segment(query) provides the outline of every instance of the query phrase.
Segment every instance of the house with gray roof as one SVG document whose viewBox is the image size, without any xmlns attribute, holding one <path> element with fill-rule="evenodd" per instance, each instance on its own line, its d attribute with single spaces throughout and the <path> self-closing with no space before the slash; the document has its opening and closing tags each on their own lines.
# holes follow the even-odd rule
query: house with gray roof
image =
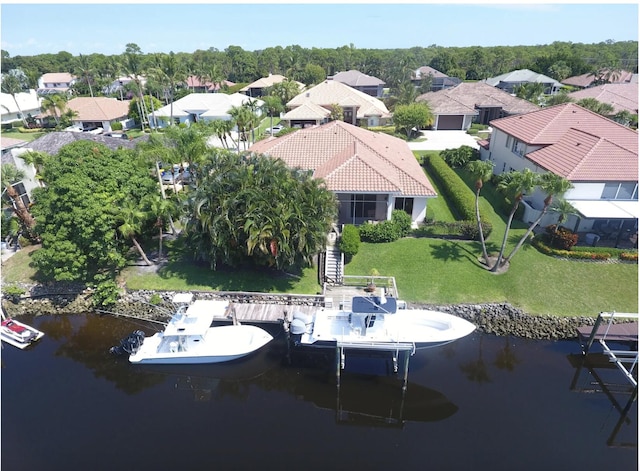
<svg viewBox="0 0 640 471">
<path fill-rule="evenodd" d="M 324 180 L 326 187 L 337 195 L 339 203 L 338 224 L 361 224 L 368 221 L 382 221 L 390 219 L 393 209 L 403 210 L 411 215 L 413 223 L 417 225 L 425 219 L 428 199 L 438 196 L 431 183 L 405 141 L 383 133 L 378 133 L 340 121 L 334 121 L 315 127 L 307 128 L 279 137 L 273 137 L 256 142 L 249 151 L 280 159 L 290 167 L 313 171 L 313 176 Z"/>
<path fill-rule="evenodd" d="M 544 87 L 544 95 L 554 95 L 562 88 L 562 84 L 556 80 L 552 78 L 542 74 L 534 72 L 528 69 L 520 69 L 494 77 L 486 79 L 483 82 L 500 89 L 510 94 L 514 94 L 518 86 L 530 83 L 541 83 Z"/>
<path fill-rule="evenodd" d="M 604 237 L 606 228 L 616 227 L 616 236 L 627 237 L 636 232 L 640 210 L 638 199 L 638 132 L 572 103 L 568 103 L 541 109 L 531 113 L 494 120 L 490 123 L 493 128 L 488 149 L 481 149 L 481 159 L 494 161 L 494 174 L 527 169 L 539 173 L 552 172 L 570 181 L 574 186 L 563 196 L 580 214 L 563 224 L 576 232 L 592 231 Z M 545 196 L 540 191 L 526 197 L 525 221 L 530 222 L 536 219 L 542 207 Z M 557 216 L 551 212 L 541 221 L 542 226 L 557 223 Z"/>
<path fill-rule="evenodd" d="M 429 80 L 430 82 L 430 91 L 437 91 L 454 87 L 461 83 L 463 81 L 456 77 L 451 77 L 429 66 L 423 66 L 412 72 L 411 82 L 417 87 L 420 87 L 424 81 Z"/>
<path fill-rule="evenodd" d="M 488 124 L 493 119 L 526 113 L 538 110 L 538 106 L 523 99 L 515 97 L 504 91 L 482 82 L 464 82 L 454 87 L 434 92 L 429 92 L 417 97 L 416 101 L 423 101 L 428 104 L 434 116 L 433 130 L 467 130 L 472 123 Z"/>
<path fill-rule="evenodd" d="M 330 80 L 334 80 L 342 83 L 373 97 L 380 98 L 383 96 L 383 90 L 385 82 L 378 78 L 370 76 L 356 70 L 351 70 L 347 71 L 341 72 L 327 78 Z"/>
</svg>

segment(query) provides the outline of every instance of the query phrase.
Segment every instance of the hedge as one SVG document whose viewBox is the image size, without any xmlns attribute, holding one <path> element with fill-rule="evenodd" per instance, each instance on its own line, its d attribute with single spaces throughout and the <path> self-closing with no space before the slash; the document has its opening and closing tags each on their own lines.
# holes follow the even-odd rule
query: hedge
<svg viewBox="0 0 640 471">
<path fill-rule="evenodd" d="M 346 224 L 343 229 L 339 241 L 339 245 L 340 251 L 344 253 L 345 257 L 349 260 L 358 253 L 361 240 L 360 239 L 360 235 L 357 227 L 350 224 Z"/>
<path fill-rule="evenodd" d="M 452 203 L 459 215 L 460 219 L 471 222 L 476 226 L 475 201 L 475 194 L 466 184 L 447 164 L 439 155 L 431 154 L 426 154 L 423 159 L 424 165 L 429 171 L 431 175 L 439 181 L 447 199 Z M 480 217 L 483 222 L 483 230 L 485 238 L 491 233 L 492 227 L 487 216 L 481 212 Z"/>
<path fill-rule="evenodd" d="M 573 247 L 572 250 L 561 250 L 552 248 L 545 244 L 544 238 L 539 235 L 532 240 L 532 245 L 539 251 L 544 254 L 557 257 L 580 260 L 598 260 L 602 261 L 614 258 L 618 258 L 619 260 L 637 262 L 638 256 L 637 252 L 629 252 L 628 250 L 603 247 Z"/>
</svg>

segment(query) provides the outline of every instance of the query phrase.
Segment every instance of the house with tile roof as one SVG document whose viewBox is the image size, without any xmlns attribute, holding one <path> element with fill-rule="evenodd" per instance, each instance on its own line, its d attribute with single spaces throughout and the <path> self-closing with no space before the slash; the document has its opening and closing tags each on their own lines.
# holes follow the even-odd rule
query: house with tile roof
<svg viewBox="0 0 640 471">
<path fill-rule="evenodd" d="M 240 89 L 240 92 L 245 94 L 250 97 L 259 97 L 264 95 L 266 89 L 276 84 L 287 80 L 287 77 L 277 74 L 270 74 L 266 77 L 263 77 L 259 79 Z M 300 91 L 304 90 L 305 86 L 304 83 L 296 82 Z"/>
<path fill-rule="evenodd" d="M 77 80 L 77 78 L 71 74 L 66 72 L 59 73 L 46 73 L 41 76 L 38 81 L 38 86 L 37 93 L 41 95 L 55 93 L 70 93 L 70 88 Z"/>
<path fill-rule="evenodd" d="M 531 112 L 540 109 L 537 105 L 511 95 L 504 91 L 482 82 L 464 82 L 454 87 L 434 92 L 429 92 L 417 97 L 415 101 L 423 101 L 428 104 L 434 116 L 433 130 L 467 130 L 472 123 L 488 124 L 494 119 Z"/>
<path fill-rule="evenodd" d="M 41 112 L 41 99 L 37 94 L 35 90 L 29 90 L 29 91 L 16 94 L 15 98 L 10 94 L 4 93 L 0 93 L 0 105 L 1 123 L 4 124 L 15 122 L 21 122 L 23 117 L 36 116 Z"/>
<path fill-rule="evenodd" d="M 541 83 L 544 87 L 544 95 L 554 95 L 562 88 L 562 84 L 556 80 L 552 78 L 528 69 L 521 69 L 513 71 L 494 77 L 485 79 L 483 82 L 512 94 L 514 94 L 518 86 L 530 83 Z"/>
<path fill-rule="evenodd" d="M 612 106 L 615 114 L 624 111 L 637 115 L 638 113 L 638 83 L 616 83 L 614 84 L 606 84 L 587 88 L 574 92 L 568 94 L 568 96 L 577 101 L 587 98 L 592 98 L 602 103 L 608 104 Z"/>
<path fill-rule="evenodd" d="M 227 121 L 231 119 L 229 112 L 233 107 L 239 107 L 250 101 L 256 102 L 258 109 L 257 114 L 261 113 L 260 109 L 263 105 L 263 101 L 257 99 L 253 99 L 246 95 L 239 93 L 235 93 L 230 95 L 223 93 L 191 93 L 176 101 L 157 110 L 150 114 L 149 119 L 151 126 L 160 128 L 168 126 L 172 111 L 175 124 L 185 123 L 188 124 L 203 121 L 223 120 Z"/>
<path fill-rule="evenodd" d="M 451 77 L 429 66 L 423 66 L 412 72 L 411 81 L 416 87 L 420 87 L 425 80 L 431 80 L 430 91 L 437 91 L 454 87 L 461 83 L 463 81 L 456 77 Z"/>
<path fill-rule="evenodd" d="M 130 102 L 118 100 L 114 98 L 100 97 L 76 97 L 67 102 L 66 108 L 75 112 L 72 120 L 73 126 L 86 131 L 102 128 L 104 132 L 112 132 L 112 124 L 119 123 L 123 123 L 123 127 L 127 129 L 126 122 L 128 120 L 129 106 Z"/>
<path fill-rule="evenodd" d="M 203 81 L 198 77 L 192 75 L 186 78 L 185 86 L 194 93 L 215 93 L 220 92 L 221 88 L 226 87 L 230 87 L 235 85 L 236 83 L 225 80 L 221 81 L 223 82 L 214 84 L 209 81 Z"/>
<path fill-rule="evenodd" d="M 341 72 L 327 78 L 330 80 L 334 80 L 342 83 L 373 97 L 380 98 L 383 96 L 383 89 L 385 82 L 376 77 L 370 76 L 356 70 L 351 70 L 347 71 Z"/>
<path fill-rule="evenodd" d="M 570 77 L 563 80 L 560 82 L 564 85 L 581 88 L 586 88 L 598 85 L 602 85 L 598 76 L 594 73 L 588 73 Z M 623 70 L 618 71 L 613 71 L 607 79 L 609 83 L 613 84 L 624 83 L 638 83 L 638 74 Z M 608 71 L 603 71 L 606 76 Z"/>
<path fill-rule="evenodd" d="M 493 129 L 488 149 L 481 149 L 481 159 L 494 161 L 494 174 L 527 168 L 536 173 L 552 172 L 569 180 L 575 186 L 562 196 L 579 211 L 579 216 L 563 224 L 576 232 L 591 231 L 598 232 L 607 227 L 616 227 L 628 235 L 637 230 L 637 222 L 640 209 L 638 202 L 638 132 L 572 103 L 567 103 L 542 109 L 535 112 L 495 120 L 490 123 Z M 538 192 L 526 198 L 525 222 L 534 221 L 542 207 L 545 195 Z M 557 222 L 557 216 L 550 212 L 540 224 L 544 226 Z"/>
<path fill-rule="evenodd" d="M 343 114 L 343 121 L 353 125 L 376 126 L 384 125 L 391 120 L 391 114 L 384 103 L 378 99 L 335 80 L 327 80 L 299 94 L 286 104 L 289 111 L 282 116 L 282 120 L 287 121 L 291 127 L 303 127 L 321 124 L 327 120 L 334 105 L 341 107 Z M 295 109 L 304 105 L 308 108 L 303 114 L 302 110 L 297 111 Z M 328 112 L 322 113 L 318 107 L 323 108 Z"/>
<path fill-rule="evenodd" d="M 313 177 L 323 179 L 327 188 L 336 194 L 339 201 L 338 224 L 361 224 L 368 221 L 382 221 L 390 219 L 393 209 L 401 209 L 411 215 L 413 223 L 417 225 L 425 219 L 428 199 L 437 197 L 436 192 L 405 141 L 383 133 L 377 133 L 340 121 L 333 121 L 316 127 L 306 128 L 277 138 L 273 137 L 255 143 L 249 150 L 254 152 L 283 160 L 290 167 L 313 171 Z"/>
</svg>

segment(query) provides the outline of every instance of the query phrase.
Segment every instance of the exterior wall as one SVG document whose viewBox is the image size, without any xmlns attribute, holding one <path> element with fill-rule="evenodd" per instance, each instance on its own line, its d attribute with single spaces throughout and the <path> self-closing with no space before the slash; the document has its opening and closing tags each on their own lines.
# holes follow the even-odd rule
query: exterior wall
<svg viewBox="0 0 640 471">
<path fill-rule="evenodd" d="M 528 146 L 523 143 L 520 149 L 522 156 L 512 150 L 513 144 L 511 141 L 508 148 L 508 135 L 501 131 L 494 129 L 491 137 L 490 146 L 490 157 L 494 164 L 493 173 L 497 175 L 506 172 L 513 170 L 518 171 L 527 168 L 533 171 L 540 172 L 541 170 L 529 160 L 524 157 L 526 154 L 538 149 L 542 146 Z"/>
</svg>

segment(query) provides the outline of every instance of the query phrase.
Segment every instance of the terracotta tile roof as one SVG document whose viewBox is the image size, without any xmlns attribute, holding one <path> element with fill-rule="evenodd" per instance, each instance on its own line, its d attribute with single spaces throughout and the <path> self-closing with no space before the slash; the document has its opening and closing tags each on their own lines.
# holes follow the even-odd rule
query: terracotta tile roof
<svg viewBox="0 0 640 471">
<path fill-rule="evenodd" d="M 43 84 L 52 83 L 69 83 L 76 78 L 72 74 L 64 72 L 59 73 L 46 73 L 42 75 L 41 80 Z"/>
<path fill-rule="evenodd" d="M 530 145 L 551 145 L 559 141 L 569 129 L 574 128 L 596 136 L 605 138 L 628 150 L 638 153 L 638 133 L 611 120 L 572 103 L 567 103 L 542 109 L 531 113 L 503 118 L 491 121 L 490 125 Z"/>
<path fill-rule="evenodd" d="M 78 97 L 72 99 L 67 103 L 67 107 L 78 114 L 72 118 L 76 121 L 110 121 L 116 119 L 127 117 L 129 110 L 129 101 L 121 101 L 113 98 L 99 97 Z"/>
<path fill-rule="evenodd" d="M 296 96 L 285 105 L 290 108 L 294 108 L 308 101 L 320 106 L 329 107 L 334 104 L 342 106 L 357 106 L 357 118 L 361 119 L 370 116 L 389 117 L 390 113 L 382 101 L 342 83 L 334 80 L 327 80 Z"/>
<path fill-rule="evenodd" d="M 309 101 L 306 102 L 283 115 L 282 119 L 287 120 L 321 120 L 329 116 L 330 112 L 329 110 Z"/>
<path fill-rule="evenodd" d="M 567 131 L 556 143 L 525 155 L 528 159 L 545 169 L 564 177 L 571 181 L 638 181 L 638 152 L 624 148 L 609 140 L 574 128 Z"/>
<path fill-rule="evenodd" d="M 593 83 L 596 78 L 593 73 L 587 73 L 581 75 L 570 77 L 561 81 L 562 84 L 580 87 L 584 88 L 588 87 Z M 620 71 L 619 77 L 612 83 L 631 83 L 635 74 L 631 72 L 627 71 Z"/>
<path fill-rule="evenodd" d="M 610 104 L 614 109 L 614 114 L 623 111 L 627 111 L 633 114 L 638 114 L 638 83 L 617 83 L 615 84 L 606 84 L 588 88 L 567 94 L 572 98 L 578 101 L 585 98 L 594 98 L 600 102 Z"/>
<path fill-rule="evenodd" d="M 482 82 L 464 82 L 454 87 L 424 94 L 417 97 L 416 101 L 424 101 L 428 103 L 434 114 L 457 114 L 478 115 L 477 107 L 499 107 L 509 114 L 519 114 L 532 112 L 541 109 L 537 106 L 525 100 L 515 97 L 504 91 Z"/>
<path fill-rule="evenodd" d="M 370 76 L 356 70 L 350 70 L 348 71 L 340 72 L 334 75 L 332 79 L 353 87 L 364 86 L 374 86 L 383 85 L 386 83 L 378 78 Z"/>
<path fill-rule="evenodd" d="M 186 84 L 187 88 L 201 87 L 205 87 L 211 91 L 218 90 L 222 87 L 217 82 L 215 85 L 209 81 L 203 82 L 196 76 L 191 76 L 187 77 Z M 229 87 L 235 85 L 234 83 L 223 79 L 223 84 Z"/>
<path fill-rule="evenodd" d="M 324 179 L 329 190 L 336 192 L 392 192 L 407 196 L 436 196 L 436 192 L 405 141 L 382 133 L 376 133 L 339 121 L 335 121 L 316 127 L 303 129 L 287 135 L 257 142 L 249 149 L 253 152 L 265 154 L 282 159 L 289 167 L 313 170 L 315 177 Z"/>
<path fill-rule="evenodd" d="M 277 74 L 270 74 L 269 76 L 261 78 L 253 82 L 239 90 L 242 91 L 247 91 L 252 88 L 265 88 L 284 81 L 287 80 L 287 77 Z M 301 91 L 304 89 L 305 85 L 299 82 L 297 82 Z"/>
</svg>

